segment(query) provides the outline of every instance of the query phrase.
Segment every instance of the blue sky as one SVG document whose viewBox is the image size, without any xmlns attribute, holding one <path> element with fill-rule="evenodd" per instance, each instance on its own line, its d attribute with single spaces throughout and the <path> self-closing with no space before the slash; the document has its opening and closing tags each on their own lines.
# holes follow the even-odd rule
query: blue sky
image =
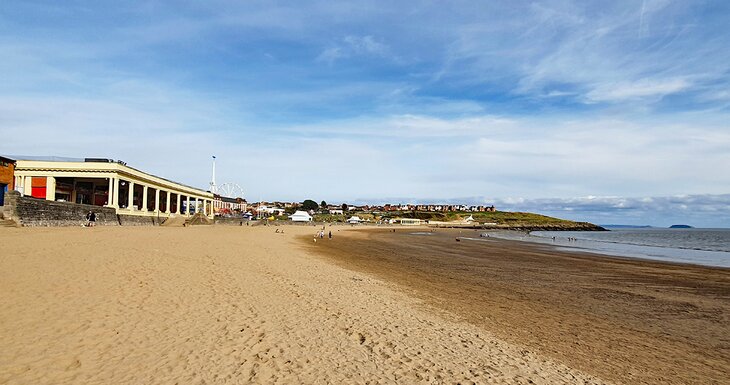
<svg viewBox="0 0 730 385">
<path fill-rule="evenodd" d="M 210 179 L 210 155 L 218 156 L 218 182 L 236 182 L 244 187 L 248 199 L 382 202 L 387 199 L 417 202 L 462 199 L 516 210 L 525 209 L 588 221 L 667 225 L 692 215 L 697 225 L 730 227 L 730 5 L 727 1 L 646 1 L 457 2 L 273 2 L 269 1 L 145 2 L 140 3 L 7 1 L 0 3 L 0 153 L 75 157 L 96 156 L 122 159 L 134 167 L 203 188 Z M 620 202 L 644 202 L 627 210 Z"/>
</svg>

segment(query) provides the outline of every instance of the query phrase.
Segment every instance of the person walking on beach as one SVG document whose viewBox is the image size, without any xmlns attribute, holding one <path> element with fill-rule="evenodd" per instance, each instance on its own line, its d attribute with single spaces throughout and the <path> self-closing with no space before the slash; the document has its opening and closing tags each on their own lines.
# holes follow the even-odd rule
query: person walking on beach
<svg viewBox="0 0 730 385">
<path fill-rule="evenodd" d="M 89 211 L 86 216 L 87 223 L 86 226 L 89 227 L 95 227 L 96 215 L 93 211 Z"/>
<path fill-rule="evenodd" d="M 332 239 L 332 233 L 330 230 L 328 235 L 329 239 Z"/>
</svg>

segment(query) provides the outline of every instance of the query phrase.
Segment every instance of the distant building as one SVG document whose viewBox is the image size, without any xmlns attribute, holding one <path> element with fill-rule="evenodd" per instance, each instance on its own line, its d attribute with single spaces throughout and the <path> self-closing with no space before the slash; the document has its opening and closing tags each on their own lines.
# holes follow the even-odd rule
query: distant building
<svg viewBox="0 0 730 385">
<path fill-rule="evenodd" d="M 293 222 L 308 222 L 312 221 L 312 216 L 308 213 L 305 211 L 298 210 L 293 214 L 289 217 Z"/>
<path fill-rule="evenodd" d="M 14 188 L 23 195 L 42 199 L 115 208 L 117 214 L 140 216 L 166 217 L 177 214 L 191 215 L 201 211 L 212 218 L 214 195 L 209 192 L 165 179 L 127 166 L 125 162 L 100 158 L 72 159 L 43 158 L 29 159 L 16 159 L 14 170 Z"/>
<path fill-rule="evenodd" d="M 277 207 L 271 207 L 264 205 L 260 205 L 257 210 L 258 214 L 277 215 L 282 215 L 285 213 L 285 209 L 284 209 Z"/>
<path fill-rule="evenodd" d="M 0 206 L 4 206 L 4 193 L 10 190 L 15 190 L 15 178 L 14 173 L 16 161 L 12 159 L 0 156 Z"/>
<path fill-rule="evenodd" d="M 245 199 L 239 197 L 235 198 L 220 196 L 222 195 L 215 194 L 213 203 L 215 215 L 220 215 L 218 216 L 226 215 L 239 214 L 247 210 L 247 203 Z"/>
</svg>

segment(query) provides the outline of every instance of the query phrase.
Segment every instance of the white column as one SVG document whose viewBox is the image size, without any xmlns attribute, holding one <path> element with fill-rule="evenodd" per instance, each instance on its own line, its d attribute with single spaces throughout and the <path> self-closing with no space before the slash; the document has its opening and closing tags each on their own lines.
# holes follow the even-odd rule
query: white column
<svg viewBox="0 0 730 385">
<path fill-rule="evenodd" d="M 156 188 L 155 191 L 155 199 L 154 212 L 159 212 L 160 206 L 160 190 Z"/>
<path fill-rule="evenodd" d="M 52 176 L 47 176 L 46 179 L 47 179 L 46 184 L 46 200 L 53 201 L 55 201 L 56 179 Z"/>
<path fill-rule="evenodd" d="M 165 212 L 169 214 L 171 212 L 170 207 L 171 199 L 171 195 L 170 191 L 166 191 L 166 210 Z"/>
<path fill-rule="evenodd" d="M 147 205 L 148 199 L 148 186 L 144 185 L 143 186 L 143 196 L 141 206 L 141 211 L 146 212 L 148 211 Z"/>
<path fill-rule="evenodd" d="M 113 187 L 114 185 L 113 178 L 108 178 L 108 187 L 107 202 L 106 206 L 109 207 L 113 207 Z M 92 195 L 92 203 L 94 199 Z"/>
<path fill-rule="evenodd" d="M 133 210 L 133 206 L 134 202 L 133 197 L 134 199 L 134 190 L 135 186 L 134 182 L 129 182 L 128 187 L 128 202 L 127 207 L 129 210 Z"/>
<path fill-rule="evenodd" d="M 115 209 L 119 207 L 119 191 L 120 181 L 118 177 L 114 177 L 116 178 L 113 178 L 114 182 L 114 189 L 112 197 L 112 205 Z"/>
<path fill-rule="evenodd" d="M 186 216 L 190 216 L 190 195 L 186 196 L 186 208 L 185 212 Z"/>
<path fill-rule="evenodd" d="M 21 176 L 15 176 L 14 189 L 15 191 L 19 191 L 23 190 L 23 180 Z"/>
<path fill-rule="evenodd" d="M 30 176 L 24 176 L 23 179 L 23 195 L 27 196 L 31 196 L 32 194 L 32 177 Z"/>
<path fill-rule="evenodd" d="M 204 215 L 208 216 L 207 209 L 207 205 L 208 207 L 207 203 L 208 201 L 204 199 L 203 202 L 203 211 Z"/>
<path fill-rule="evenodd" d="M 180 214 L 181 212 L 181 197 L 179 193 L 177 194 L 176 195 L 176 210 L 175 212 L 176 214 Z"/>
</svg>

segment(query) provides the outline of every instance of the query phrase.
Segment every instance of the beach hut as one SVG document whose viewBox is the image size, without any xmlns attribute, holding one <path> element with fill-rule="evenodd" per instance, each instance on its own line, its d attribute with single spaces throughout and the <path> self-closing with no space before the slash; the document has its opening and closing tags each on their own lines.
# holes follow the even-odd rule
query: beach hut
<svg viewBox="0 0 730 385">
<path fill-rule="evenodd" d="M 293 214 L 289 217 L 293 222 L 308 222 L 312 221 L 312 216 L 308 213 L 305 211 L 298 210 Z"/>
</svg>

